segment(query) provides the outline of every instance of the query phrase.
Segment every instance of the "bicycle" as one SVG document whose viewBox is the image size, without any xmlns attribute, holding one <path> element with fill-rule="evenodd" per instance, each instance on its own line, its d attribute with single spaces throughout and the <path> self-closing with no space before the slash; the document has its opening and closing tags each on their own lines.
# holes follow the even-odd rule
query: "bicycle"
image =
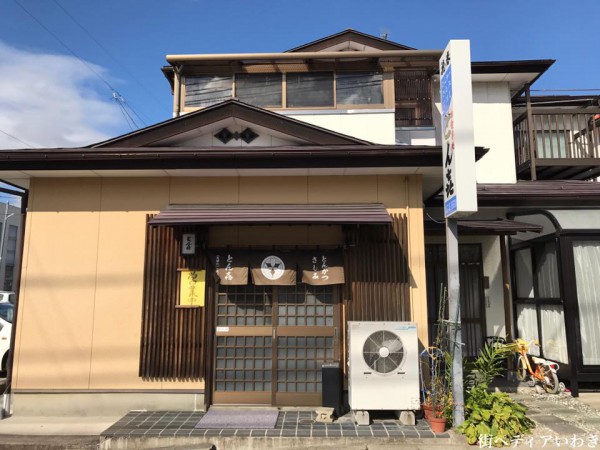
<svg viewBox="0 0 600 450">
<path fill-rule="evenodd" d="M 514 340 L 515 348 L 515 352 L 517 356 L 516 373 L 518 381 L 526 381 L 528 374 L 533 382 L 539 381 L 547 393 L 554 394 L 558 393 L 559 389 L 559 383 L 557 373 L 559 369 L 559 364 L 555 362 L 534 356 L 530 356 L 535 366 L 535 370 L 532 369 L 527 353 L 531 344 L 539 345 L 538 341 L 533 340 L 529 342 L 521 339 Z"/>
</svg>

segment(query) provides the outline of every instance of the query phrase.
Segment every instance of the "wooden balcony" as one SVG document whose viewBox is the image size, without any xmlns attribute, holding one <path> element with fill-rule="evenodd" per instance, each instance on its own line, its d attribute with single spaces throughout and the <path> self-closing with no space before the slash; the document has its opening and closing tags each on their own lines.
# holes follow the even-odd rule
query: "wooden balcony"
<svg viewBox="0 0 600 450">
<path fill-rule="evenodd" d="M 600 176 L 600 107 L 585 108 L 559 108 L 538 110 L 532 109 L 529 114 L 525 112 L 514 121 L 515 154 L 518 179 L 543 180 L 588 180 Z"/>
</svg>

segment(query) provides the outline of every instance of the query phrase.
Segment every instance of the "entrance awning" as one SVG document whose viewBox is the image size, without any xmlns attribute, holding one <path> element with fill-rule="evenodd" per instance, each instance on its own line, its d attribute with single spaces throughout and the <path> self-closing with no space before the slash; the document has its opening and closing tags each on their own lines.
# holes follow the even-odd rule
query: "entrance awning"
<svg viewBox="0 0 600 450">
<path fill-rule="evenodd" d="M 512 235 L 521 232 L 529 232 L 540 233 L 544 227 L 540 225 L 506 219 L 500 218 L 492 220 L 458 220 L 458 233 L 464 235 Z M 426 232 L 443 232 L 445 224 L 441 223 L 426 222 Z"/>
<path fill-rule="evenodd" d="M 518 232 L 529 231 L 538 233 L 542 231 L 543 227 L 539 225 L 499 218 L 495 220 L 458 220 L 459 233 L 461 229 L 472 234 L 476 233 L 489 234 L 514 234 Z"/>
<path fill-rule="evenodd" d="M 254 204 L 236 205 L 208 205 L 186 204 L 171 204 L 148 222 L 152 225 L 205 224 L 318 224 L 391 224 L 392 220 L 383 204 L 376 203 L 368 204 L 283 204 L 261 205 Z"/>
</svg>

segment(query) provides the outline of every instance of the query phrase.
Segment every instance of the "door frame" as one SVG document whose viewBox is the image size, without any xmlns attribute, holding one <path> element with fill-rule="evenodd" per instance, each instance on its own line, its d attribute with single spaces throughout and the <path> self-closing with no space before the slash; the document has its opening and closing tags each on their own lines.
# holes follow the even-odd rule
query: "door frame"
<svg viewBox="0 0 600 450">
<path fill-rule="evenodd" d="M 426 249 L 426 259 L 428 252 L 428 248 L 433 250 L 433 261 L 426 261 L 426 276 L 427 290 L 428 318 L 430 345 L 432 345 L 435 339 L 435 324 L 437 317 L 439 302 L 439 285 L 438 280 L 431 280 L 430 275 L 436 276 L 435 268 L 437 263 L 442 262 L 446 267 L 446 261 L 439 258 L 439 248 L 445 248 L 446 243 L 431 243 L 425 245 Z M 478 259 L 476 262 L 479 266 L 479 286 L 480 308 L 481 313 L 479 318 L 482 334 L 482 339 L 481 346 L 485 343 L 487 332 L 487 324 L 483 261 L 483 247 L 482 243 L 473 242 L 475 243 L 459 243 L 459 266 L 464 263 L 460 259 L 460 249 L 470 245 L 478 248 Z M 445 279 L 447 276 L 447 270 L 443 272 Z"/>
<path fill-rule="evenodd" d="M 210 356 L 207 359 L 207 373 L 205 377 L 205 398 L 211 399 L 207 407 L 213 404 L 244 405 L 295 406 L 320 406 L 322 401 L 322 392 L 302 393 L 277 392 L 278 337 L 285 336 L 311 337 L 306 332 L 316 328 L 325 329 L 330 327 L 331 331 L 326 333 L 322 331 L 318 336 L 333 337 L 333 361 L 341 364 L 343 352 L 343 339 L 341 338 L 342 322 L 343 285 L 331 285 L 333 298 L 333 326 L 279 326 L 278 321 L 279 291 L 283 286 L 272 286 L 272 318 L 270 326 L 234 326 L 228 331 L 217 331 L 218 298 L 221 286 L 218 282 L 211 297 L 212 303 L 210 314 L 207 314 L 207 331 L 214 336 L 207 352 Z M 217 337 L 230 336 L 248 336 L 248 329 L 254 329 L 256 333 L 254 336 L 261 336 L 272 337 L 272 359 L 271 392 L 218 392 L 219 401 L 215 403 L 216 387 L 216 373 Z M 278 328 L 289 328 L 282 333 L 278 333 Z"/>
</svg>

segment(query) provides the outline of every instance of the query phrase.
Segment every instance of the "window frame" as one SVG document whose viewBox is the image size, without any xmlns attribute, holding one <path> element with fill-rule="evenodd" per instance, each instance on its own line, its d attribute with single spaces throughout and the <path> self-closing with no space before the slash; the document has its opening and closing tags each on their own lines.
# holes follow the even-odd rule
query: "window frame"
<svg viewBox="0 0 600 450">
<path fill-rule="evenodd" d="M 512 311 L 514 323 L 515 336 L 528 340 L 531 336 L 519 336 L 518 329 L 517 305 L 532 305 L 535 307 L 536 317 L 537 333 L 539 344 L 539 356 L 545 358 L 541 308 L 547 306 L 558 306 L 562 307 L 563 323 L 567 340 L 565 347 L 567 354 L 567 360 L 569 353 L 568 336 L 565 318 L 565 311 L 567 307 L 559 275 L 557 279 L 559 297 L 542 297 L 539 292 L 540 288 L 538 281 L 538 258 L 548 243 L 554 244 L 558 275 L 563 270 L 559 243 L 553 234 L 530 240 L 511 246 L 510 252 L 512 285 L 513 311 Z M 526 249 L 530 250 L 533 290 L 533 297 L 519 297 L 518 292 L 516 261 L 516 253 Z M 568 366 L 569 361 L 557 361 L 562 366 Z"/>
<path fill-rule="evenodd" d="M 265 72 L 255 73 L 241 72 L 237 72 L 233 74 L 232 93 L 232 98 L 238 98 L 238 81 L 237 77 L 240 75 L 250 76 L 255 75 L 279 75 L 281 82 L 280 89 L 281 87 L 281 100 L 279 105 L 256 105 L 253 103 L 248 103 L 261 108 L 278 109 L 283 108 L 285 96 L 284 89 L 285 85 L 283 81 L 285 75 L 281 72 Z"/>
<path fill-rule="evenodd" d="M 186 101 L 187 90 L 186 83 L 186 78 L 208 76 L 232 76 L 232 81 L 231 98 L 237 98 L 236 76 L 240 74 L 246 75 L 259 74 L 281 74 L 282 84 L 281 106 L 257 106 L 259 107 L 276 111 L 320 110 L 327 111 L 359 109 L 394 109 L 393 104 L 393 72 L 388 72 L 382 68 L 376 69 L 341 70 L 329 69 L 322 70 L 309 71 L 295 70 L 254 72 L 208 73 L 191 73 L 182 75 L 180 84 L 181 112 L 189 112 L 199 110 L 217 103 L 212 103 L 206 106 L 188 105 Z M 331 106 L 295 106 L 291 107 L 287 106 L 287 75 L 290 73 L 333 73 L 333 102 Z M 337 97 L 337 73 L 349 74 L 350 73 L 365 74 L 374 73 L 381 74 L 381 103 L 338 104 Z M 386 86 L 387 83 L 391 83 L 391 88 Z M 391 77 L 385 75 L 391 73 Z"/>
</svg>

